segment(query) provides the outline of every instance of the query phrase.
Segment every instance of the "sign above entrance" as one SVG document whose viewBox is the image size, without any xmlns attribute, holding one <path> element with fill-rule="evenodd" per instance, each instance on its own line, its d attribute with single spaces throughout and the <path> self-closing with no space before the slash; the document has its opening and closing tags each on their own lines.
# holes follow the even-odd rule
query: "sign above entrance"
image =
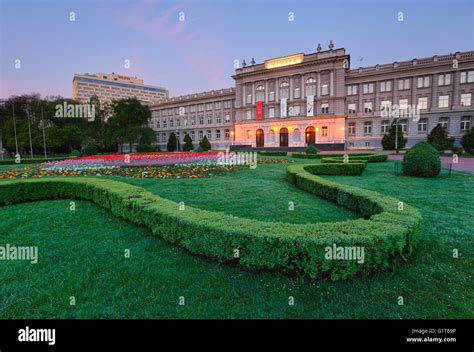
<svg viewBox="0 0 474 352">
<path fill-rule="evenodd" d="M 266 69 L 270 69 L 287 66 L 297 64 L 303 62 L 304 58 L 304 53 L 299 53 L 301 54 L 297 54 L 289 56 L 274 59 L 268 60 L 265 61 L 265 67 Z"/>
</svg>

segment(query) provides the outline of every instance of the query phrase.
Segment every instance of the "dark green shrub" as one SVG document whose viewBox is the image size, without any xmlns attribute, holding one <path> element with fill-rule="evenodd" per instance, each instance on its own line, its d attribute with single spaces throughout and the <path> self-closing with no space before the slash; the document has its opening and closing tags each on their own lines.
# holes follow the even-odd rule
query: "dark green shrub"
<svg viewBox="0 0 474 352">
<path fill-rule="evenodd" d="M 136 150 L 138 153 L 142 153 L 153 152 L 156 150 L 155 146 L 154 146 L 147 144 L 138 144 Z"/>
<path fill-rule="evenodd" d="M 287 152 L 285 151 L 259 151 L 257 152 L 259 155 L 268 156 L 286 156 L 287 154 Z"/>
<path fill-rule="evenodd" d="M 199 145 L 197 149 L 196 148 L 196 152 L 204 152 L 204 151 L 200 145 Z"/>
<path fill-rule="evenodd" d="M 462 147 L 454 146 L 451 149 L 452 153 L 455 154 L 459 155 L 463 152 L 463 148 Z"/>
<path fill-rule="evenodd" d="M 441 168 L 441 163 L 439 153 L 432 145 L 426 142 L 419 142 L 405 153 L 402 165 L 403 173 L 406 175 L 420 177 L 435 177 L 439 175 Z"/>
<path fill-rule="evenodd" d="M 371 154 L 367 155 L 353 154 L 347 154 L 348 156 L 347 160 L 350 162 L 365 161 L 371 163 L 384 162 L 387 160 L 388 156 L 387 154 Z M 335 157 L 329 156 L 321 159 L 321 163 L 330 162 L 337 162 L 341 163 L 345 161 L 343 157 Z M 327 161 L 327 159 L 330 159 L 330 161 Z"/>
<path fill-rule="evenodd" d="M 80 157 L 81 155 L 81 153 L 77 150 L 74 149 L 74 151 L 73 149 L 69 155 L 71 157 Z"/>
<path fill-rule="evenodd" d="M 94 144 L 90 143 L 86 145 L 84 149 L 84 154 L 88 156 L 96 155 L 98 151 L 97 152 L 97 148 Z"/>
<path fill-rule="evenodd" d="M 183 150 L 188 152 L 194 149 L 193 143 L 191 137 L 186 132 L 184 139 L 184 143 Z"/>
<path fill-rule="evenodd" d="M 317 154 L 317 150 L 315 145 L 314 144 L 310 144 L 306 149 L 306 154 Z"/>
<path fill-rule="evenodd" d="M 321 159 L 323 156 L 316 154 L 308 154 L 298 153 L 295 152 L 291 154 L 293 158 L 308 159 Z"/>
<path fill-rule="evenodd" d="M 450 150 L 454 144 L 456 138 L 452 137 L 449 137 L 447 129 L 443 128 L 441 124 L 438 124 L 430 133 L 427 137 L 427 142 L 437 149 L 440 153 L 441 151 Z"/>
<path fill-rule="evenodd" d="M 309 165 L 304 168 L 309 173 L 317 175 L 360 175 L 365 170 L 367 163 L 363 162 L 358 162 L 356 163 L 323 163 L 319 164 Z"/>
<path fill-rule="evenodd" d="M 322 158 L 321 161 L 321 163 L 325 164 L 334 163 L 341 164 L 339 163 L 344 163 L 344 159 L 338 158 Z M 362 163 L 367 164 L 368 162 L 367 160 L 363 159 L 349 159 L 348 158 L 347 163 Z"/>
<path fill-rule="evenodd" d="M 395 122 L 393 122 L 389 129 L 388 133 L 383 135 L 381 142 L 382 145 L 384 150 L 395 150 L 396 148 L 395 144 L 397 128 Z M 404 137 L 401 125 L 398 125 L 398 149 L 403 149 L 405 146 L 407 142 L 407 138 Z"/>
<path fill-rule="evenodd" d="M 470 154 L 474 154 L 474 127 L 472 127 L 462 138 L 461 140 L 461 144 L 463 148 L 466 152 Z"/>
<path fill-rule="evenodd" d="M 199 145 L 203 151 L 209 151 L 211 149 L 211 145 L 208 139 L 207 140 L 207 136 L 204 136 L 202 140 L 201 140 Z"/>
<path fill-rule="evenodd" d="M 177 151 L 177 139 L 175 133 L 171 133 L 169 136 L 169 138 L 167 144 L 167 150 L 168 152 L 172 152 Z"/>
</svg>

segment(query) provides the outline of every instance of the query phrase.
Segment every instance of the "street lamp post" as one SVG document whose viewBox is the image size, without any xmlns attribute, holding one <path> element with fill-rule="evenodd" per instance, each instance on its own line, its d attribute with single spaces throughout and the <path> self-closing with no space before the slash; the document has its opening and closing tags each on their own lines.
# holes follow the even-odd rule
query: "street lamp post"
<svg viewBox="0 0 474 352">
<path fill-rule="evenodd" d="M 399 154 L 398 141 L 398 118 L 395 118 L 396 130 L 396 135 L 395 146 L 396 154 Z"/>
</svg>

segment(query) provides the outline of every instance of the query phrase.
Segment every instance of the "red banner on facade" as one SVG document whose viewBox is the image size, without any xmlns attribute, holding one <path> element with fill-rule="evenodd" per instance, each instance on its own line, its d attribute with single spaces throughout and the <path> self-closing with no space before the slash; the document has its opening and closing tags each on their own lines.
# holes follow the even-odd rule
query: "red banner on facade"
<svg viewBox="0 0 474 352">
<path fill-rule="evenodd" d="M 263 102 L 261 101 L 257 101 L 256 108 L 257 116 L 257 120 L 262 120 L 263 118 Z"/>
</svg>

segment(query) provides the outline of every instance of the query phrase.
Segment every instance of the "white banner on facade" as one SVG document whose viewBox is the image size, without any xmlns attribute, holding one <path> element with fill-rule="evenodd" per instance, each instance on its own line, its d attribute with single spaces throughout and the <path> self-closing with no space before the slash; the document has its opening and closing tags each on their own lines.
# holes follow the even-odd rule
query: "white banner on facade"
<svg viewBox="0 0 474 352">
<path fill-rule="evenodd" d="M 314 96 L 307 96 L 306 109 L 306 116 L 314 116 Z"/>
<path fill-rule="evenodd" d="M 282 98 L 280 101 L 280 116 L 283 117 L 287 117 L 287 98 Z"/>
</svg>

